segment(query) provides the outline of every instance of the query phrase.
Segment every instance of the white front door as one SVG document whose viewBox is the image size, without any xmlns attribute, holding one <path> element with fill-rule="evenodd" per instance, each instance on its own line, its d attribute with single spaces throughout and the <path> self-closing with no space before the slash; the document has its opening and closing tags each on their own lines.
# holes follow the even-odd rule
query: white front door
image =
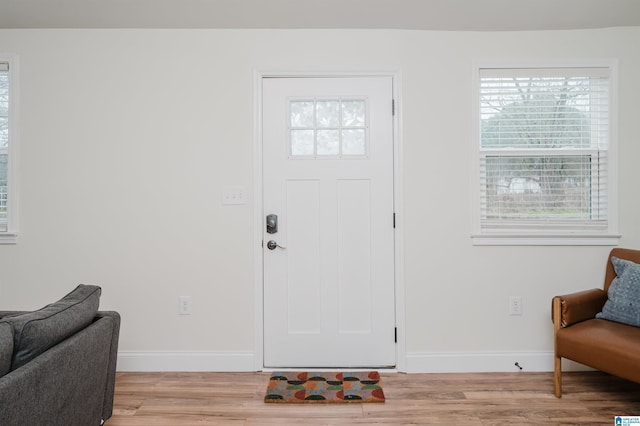
<svg viewBox="0 0 640 426">
<path fill-rule="evenodd" d="M 384 367 L 396 365 L 395 328 L 392 77 L 323 78 L 263 78 L 263 113 L 264 301 L 264 367 Z M 267 228 L 268 214 L 277 227 Z"/>
</svg>

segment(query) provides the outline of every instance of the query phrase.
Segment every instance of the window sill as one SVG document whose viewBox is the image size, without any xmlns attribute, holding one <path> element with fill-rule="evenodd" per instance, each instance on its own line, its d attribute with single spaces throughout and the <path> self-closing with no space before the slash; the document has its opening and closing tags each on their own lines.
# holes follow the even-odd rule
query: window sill
<svg viewBox="0 0 640 426">
<path fill-rule="evenodd" d="M 603 234 L 599 235 L 587 234 L 525 234 L 510 233 L 508 234 L 472 234 L 472 244 L 479 246 L 619 246 L 621 236 L 617 234 Z"/>
<path fill-rule="evenodd" d="M 0 245 L 5 244 L 17 244 L 17 240 L 18 234 L 14 232 L 0 232 Z"/>
</svg>

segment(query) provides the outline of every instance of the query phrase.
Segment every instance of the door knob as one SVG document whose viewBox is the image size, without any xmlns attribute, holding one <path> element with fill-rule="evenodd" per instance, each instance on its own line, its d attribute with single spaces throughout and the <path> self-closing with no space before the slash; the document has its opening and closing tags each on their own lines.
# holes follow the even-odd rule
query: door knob
<svg viewBox="0 0 640 426">
<path fill-rule="evenodd" d="M 276 241 L 272 240 L 271 240 L 267 242 L 267 247 L 269 250 L 273 250 L 277 248 L 285 249 L 287 247 L 280 246 Z"/>
</svg>

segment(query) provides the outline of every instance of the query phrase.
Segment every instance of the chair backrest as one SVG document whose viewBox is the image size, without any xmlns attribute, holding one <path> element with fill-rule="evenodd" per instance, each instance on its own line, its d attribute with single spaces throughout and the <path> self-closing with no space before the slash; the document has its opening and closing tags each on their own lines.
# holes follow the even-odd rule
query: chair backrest
<svg viewBox="0 0 640 426">
<path fill-rule="evenodd" d="M 604 286 L 604 290 L 607 291 L 611 283 L 616 276 L 611 259 L 612 256 L 623 259 L 633 261 L 631 262 L 640 263 L 640 250 L 629 249 L 621 248 L 615 248 L 611 250 L 608 258 L 606 270 Z"/>
</svg>

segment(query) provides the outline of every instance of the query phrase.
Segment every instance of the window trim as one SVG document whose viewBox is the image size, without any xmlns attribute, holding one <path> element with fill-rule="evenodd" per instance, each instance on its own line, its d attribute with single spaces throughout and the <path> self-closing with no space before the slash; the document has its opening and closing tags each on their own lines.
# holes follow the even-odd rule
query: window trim
<svg viewBox="0 0 640 426">
<path fill-rule="evenodd" d="M 7 54 L 0 54 L 0 62 L 5 62 L 9 63 L 9 90 L 10 94 L 9 105 L 9 128 L 8 165 L 7 188 L 9 196 L 7 207 L 7 231 L 0 231 L 0 244 L 16 244 L 18 239 L 18 175 L 16 171 L 19 145 L 18 119 L 19 105 L 19 63 L 17 55 Z"/>
<path fill-rule="evenodd" d="M 619 246 L 621 236 L 618 231 L 618 113 L 617 105 L 618 93 L 618 65 L 616 59 L 554 60 L 531 60 L 474 60 L 472 67 L 472 107 L 471 168 L 471 199 L 472 225 L 471 239 L 473 245 L 506 245 L 525 246 L 529 245 L 578 246 Z M 480 185 L 478 184 L 480 177 L 480 79 L 481 69 L 488 68 L 498 69 L 539 68 L 566 68 L 570 69 L 581 68 L 606 68 L 610 69 L 609 86 L 609 100 L 610 106 L 609 129 L 608 164 L 609 177 L 607 190 L 608 214 L 606 229 L 601 230 L 568 228 L 564 229 L 541 228 L 533 229 L 486 229 L 481 227 Z"/>
</svg>

